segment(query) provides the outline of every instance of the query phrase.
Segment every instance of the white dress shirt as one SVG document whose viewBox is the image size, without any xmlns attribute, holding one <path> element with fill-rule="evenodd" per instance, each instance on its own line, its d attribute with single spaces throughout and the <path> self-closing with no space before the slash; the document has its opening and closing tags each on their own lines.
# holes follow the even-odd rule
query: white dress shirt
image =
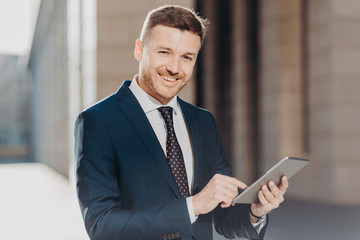
<svg viewBox="0 0 360 240">
<path fill-rule="evenodd" d="M 138 75 L 135 75 L 132 82 L 129 87 L 132 92 L 138 101 L 150 123 L 164 152 L 166 157 L 166 148 L 167 130 L 165 122 L 157 108 L 164 106 L 157 100 L 145 92 L 137 83 Z M 177 100 L 177 95 L 165 106 L 171 106 L 173 109 L 173 120 L 175 133 L 183 154 L 188 181 L 190 194 L 192 196 L 194 175 L 194 161 L 191 140 L 187 126 L 180 106 Z M 197 218 L 194 213 L 192 201 L 192 197 L 187 197 L 186 200 L 191 223 L 195 222 Z M 262 220 L 261 222 L 253 224 L 258 233 L 264 225 Z"/>
</svg>

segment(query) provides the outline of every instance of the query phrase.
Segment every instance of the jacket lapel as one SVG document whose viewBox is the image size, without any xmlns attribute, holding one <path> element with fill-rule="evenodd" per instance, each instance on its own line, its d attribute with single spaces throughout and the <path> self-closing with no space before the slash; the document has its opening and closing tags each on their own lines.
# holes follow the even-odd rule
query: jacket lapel
<svg viewBox="0 0 360 240">
<path fill-rule="evenodd" d="M 116 94 L 117 99 L 119 100 L 118 104 L 123 113 L 124 113 L 131 123 L 142 142 L 146 147 L 151 156 L 155 163 L 159 168 L 161 172 L 167 181 L 171 188 L 178 198 L 182 197 L 181 196 L 174 178 L 160 144 L 147 118 L 140 105 L 133 94 L 129 88 L 131 81 L 125 81 L 120 88 Z"/>
</svg>

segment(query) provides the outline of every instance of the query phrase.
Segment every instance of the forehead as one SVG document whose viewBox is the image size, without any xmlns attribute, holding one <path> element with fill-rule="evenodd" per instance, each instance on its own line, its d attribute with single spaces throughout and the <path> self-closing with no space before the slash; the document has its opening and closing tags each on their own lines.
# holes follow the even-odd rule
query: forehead
<svg viewBox="0 0 360 240">
<path fill-rule="evenodd" d="M 201 41 L 200 36 L 192 32 L 162 25 L 158 25 L 153 27 L 149 33 L 148 39 L 145 41 L 154 47 L 158 47 L 160 46 L 172 49 L 176 49 L 186 51 L 199 52 L 201 45 Z"/>
</svg>

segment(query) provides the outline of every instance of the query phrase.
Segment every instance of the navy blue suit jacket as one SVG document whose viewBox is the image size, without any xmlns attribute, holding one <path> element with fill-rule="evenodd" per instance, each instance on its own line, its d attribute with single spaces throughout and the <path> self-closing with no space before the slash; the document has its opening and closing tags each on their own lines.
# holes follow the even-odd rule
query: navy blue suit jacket
<svg viewBox="0 0 360 240">
<path fill-rule="evenodd" d="M 259 236 L 250 223 L 247 205 L 238 205 L 225 209 L 219 207 L 208 214 L 199 216 L 195 223 L 191 224 L 188 213 L 186 200 L 180 196 L 176 183 L 159 142 L 144 112 L 129 88 L 130 81 L 125 81 L 117 92 L 79 114 L 75 127 L 75 153 L 78 197 L 87 232 L 92 240 L 99 239 L 103 240 L 170 239 L 212 239 L 212 222 L 219 233 L 228 237 L 243 236 L 252 239 L 262 238 L 265 228 Z M 191 136 L 194 158 L 194 186 L 193 194 L 199 193 L 216 173 L 231 175 L 231 169 L 225 154 L 214 117 L 209 112 L 178 99 L 183 112 Z"/>
</svg>

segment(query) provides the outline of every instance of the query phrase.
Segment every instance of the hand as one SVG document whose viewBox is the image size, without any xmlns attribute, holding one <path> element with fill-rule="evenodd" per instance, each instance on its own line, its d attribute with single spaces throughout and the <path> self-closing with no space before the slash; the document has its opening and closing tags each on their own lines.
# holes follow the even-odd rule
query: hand
<svg viewBox="0 0 360 240">
<path fill-rule="evenodd" d="M 219 174 L 215 174 L 206 186 L 198 194 L 194 195 L 192 199 L 195 215 L 205 214 L 211 211 L 217 207 L 219 203 L 222 208 L 225 208 L 234 205 L 233 199 L 238 195 L 238 188 L 245 189 L 247 186 L 243 183 L 235 178 Z"/>
<path fill-rule="evenodd" d="M 286 176 L 281 177 L 281 183 L 278 188 L 273 181 L 269 181 L 268 185 L 263 185 L 261 189 L 259 190 L 258 195 L 259 203 L 255 203 L 251 204 L 251 210 L 255 215 L 259 216 L 263 216 L 267 214 L 274 209 L 278 208 L 280 204 L 284 201 L 284 195 L 288 187 L 288 180 Z M 250 215 L 252 222 L 256 222 L 258 220 Z"/>
</svg>

